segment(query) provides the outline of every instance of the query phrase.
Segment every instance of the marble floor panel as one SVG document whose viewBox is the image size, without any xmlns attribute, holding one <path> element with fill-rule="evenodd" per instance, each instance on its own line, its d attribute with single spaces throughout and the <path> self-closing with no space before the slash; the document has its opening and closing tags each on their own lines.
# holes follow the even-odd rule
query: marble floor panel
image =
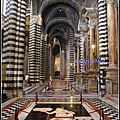
<svg viewBox="0 0 120 120">
<path fill-rule="evenodd" d="M 50 86 L 46 89 L 46 84 L 37 88 L 30 93 L 23 96 L 25 97 L 18 99 L 17 99 L 13 101 L 9 104 L 3 106 L 2 110 L 1 115 L 2 120 L 13 120 L 15 117 L 15 113 L 16 109 L 17 109 L 21 110 L 18 116 L 19 120 L 100 120 L 100 115 L 97 111 L 96 113 L 95 109 L 101 110 L 102 108 L 106 118 L 105 120 L 118 120 L 118 109 L 115 107 L 102 100 L 101 99 L 97 94 L 91 94 L 93 93 L 88 94 L 84 94 L 83 92 L 82 101 L 82 106 L 81 104 L 80 97 L 81 99 L 80 92 L 78 95 L 78 92 L 73 89 L 70 89 L 68 86 L 68 82 L 64 81 L 56 81 L 54 80 L 51 82 L 52 90 Z M 36 91 L 38 94 L 38 99 L 37 106 L 35 102 Z M 89 108 L 86 103 L 88 103 L 89 104 L 91 108 Z M 67 118 L 61 118 L 65 116 Z M 60 118 L 55 118 L 55 117 L 59 117 Z M 26 91 L 28 90 L 26 87 Z M 96 108 L 94 109 L 90 109 L 92 108 Z M 57 88 L 56 86 L 57 84 Z"/>
<path fill-rule="evenodd" d="M 70 99 L 50 98 L 43 99 L 45 98 L 43 98 L 39 99 L 38 103 L 39 104 L 35 106 L 35 104 L 35 102 L 33 102 L 33 99 L 26 99 L 24 98 L 20 100 L 10 106 L 4 110 L 2 112 L 2 120 L 9 120 L 7 119 L 11 117 L 10 116 L 14 115 L 17 107 L 17 109 L 19 109 L 28 102 L 30 103 L 28 104 L 33 103 L 30 105 L 32 105 L 33 108 L 32 108 L 30 108 L 26 111 L 29 112 L 32 110 L 32 112 L 34 107 L 35 108 L 49 107 L 55 110 L 57 108 L 64 108 L 69 111 L 74 111 L 77 117 L 74 118 L 74 120 L 84 120 L 84 118 L 82 119 L 81 117 L 86 117 L 86 119 L 85 120 L 94 120 L 88 113 L 84 107 L 81 107 L 81 105 L 79 101 L 79 99 L 74 99 L 74 101 L 72 100 L 71 102 Z M 36 119 L 31 119 L 33 118 L 29 119 L 25 118 L 25 113 L 22 113 L 22 119 L 18 119 L 21 120 L 34 120 Z M 29 114 L 26 114 L 26 118 L 28 115 Z M 78 114 L 83 114 L 83 116 L 82 115 L 78 116 L 80 115 Z M 68 119 L 64 119 L 63 120 L 67 120 Z M 36 120 L 38 120 L 37 117 Z M 62 117 L 61 119 L 59 120 L 62 120 Z M 11 120 L 13 119 L 8 119 Z M 33 106 L 32 104 L 33 104 L 34 104 Z M 42 118 L 41 120 L 43 120 Z M 48 104 L 49 103 L 51 104 Z"/>
<path fill-rule="evenodd" d="M 20 108 L 32 99 L 21 99 L 19 100 L 13 104 L 12 105 L 8 105 L 8 106 L 5 110 L 3 107 L 3 110 L 1 112 L 1 118 L 2 120 L 6 120 L 11 116 L 16 113 L 15 112 L 15 111 Z"/>
<path fill-rule="evenodd" d="M 112 105 L 108 104 L 105 102 L 99 99 L 86 99 L 86 100 L 91 102 L 99 109 L 103 109 L 104 114 L 108 116 L 111 120 L 119 120 L 119 119 L 118 116 L 119 118 L 118 109 L 114 108 Z"/>
<path fill-rule="evenodd" d="M 34 104 L 33 107 L 36 108 L 40 108 L 38 107 L 42 108 L 47 107 L 54 109 L 54 110 L 59 107 L 62 108 L 64 108 L 68 110 L 69 111 L 74 111 L 77 116 L 78 114 L 83 112 L 84 114 L 86 107 L 84 108 L 82 108 L 82 112 L 78 111 L 81 109 L 80 106 L 80 102 L 79 98 L 75 98 L 70 101 L 70 98 L 65 98 L 63 99 L 59 98 L 39 98 L 38 103 L 39 104 L 35 106 Z M 99 99 L 96 99 L 92 98 L 90 99 L 86 99 L 86 101 L 90 101 L 91 102 L 99 109 L 103 108 L 104 114 L 108 116 L 111 120 L 118 120 L 118 110 L 107 104 Z M 2 120 L 7 120 L 11 115 L 15 114 L 15 112 L 16 108 L 20 108 L 28 102 L 30 103 L 30 100 L 32 103 L 33 99 L 27 99 L 24 98 L 20 100 L 13 104 L 7 108 L 3 110 L 2 109 L 1 116 Z M 85 120 L 94 120 L 89 114 Z M 83 120 L 82 119 L 82 118 L 78 116 L 73 119 L 79 120 Z M 25 120 L 35 120 L 33 119 L 29 119 L 25 118 Z M 33 111 L 33 108 L 30 109 Z M 71 101 L 72 103 L 72 104 L 70 103 Z M 64 105 L 67 104 L 69 105 Z M 33 103 L 35 104 L 35 102 Z M 22 118 L 21 120 L 23 120 Z M 84 120 L 84 117 L 83 119 Z"/>
<path fill-rule="evenodd" d="M 88 120 L 92 120 L 92 119 L 89 114 L 84 107 L 80 104 L 40 104 L 40 103 L 36 105 L 35 106 L 30 113 L 26 118 L 25 120 L 39 120 L 37 119 L 42 120 L 47 120 L 49 118 L 51 120 L 72 120 L 75 119 L 73 120 L 77 119 L 75 120 L 79 119 L 78 120 L 82 117 L 81 116 L 83 117 L 83 115 L 85 119 L 85 117 L 87 118 L 91 118 Z M 59 118 L 54 118 L 57 117 Z M 70 117 L 72 118 L 69 118 Z"/>
</svg>

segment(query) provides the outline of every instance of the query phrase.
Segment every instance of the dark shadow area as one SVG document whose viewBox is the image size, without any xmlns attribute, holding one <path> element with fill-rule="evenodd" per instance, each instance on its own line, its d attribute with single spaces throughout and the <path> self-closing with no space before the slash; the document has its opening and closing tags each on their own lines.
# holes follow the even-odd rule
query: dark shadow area
<svg viewBox="0 0 120 120">
<path fill-rule="evenodd" d="M 7 100 L 12 99 L 10 98 L 4 93 L 2 93 L 2 103 L 6 102 Z"/>
</svg>

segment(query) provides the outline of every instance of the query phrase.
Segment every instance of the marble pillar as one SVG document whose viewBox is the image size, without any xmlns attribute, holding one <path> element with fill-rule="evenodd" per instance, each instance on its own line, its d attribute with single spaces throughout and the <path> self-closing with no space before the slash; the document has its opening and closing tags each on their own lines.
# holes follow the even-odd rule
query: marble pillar
<svg viewBox="0 0 120 120">
<path fill-rule="evenodd" d="M 6 7 L 5 24 L 4 29 L 3 46 L 3 55 L 2 53 L 3 62 L 7 63 L 6 64 L 6 76 L 5 85 L 4 89 L 7 96 L 12 98 L 15 97 L 19 97 L 23 96 L 23 78 L 24 72 L 23 74 L 24 63 L 24 59 L 25 37 L 25 30 L 26 12 L 26 8 L 27 0 L 25 1 L 8 0 L 7 2 L 6 0 Z"/>
<path fill-rule="evenodd" d="M 80 61 L 79 63 L 80 59 L 80 46 L 78 42 L 77 44 L 77 62 L 78 60 L 77 65 L 77 73 L 81 72 L 80 71 Z"/>
<path fill-rule="evenodd" d="M 78 73 L 77 72 L 77 62 L 76 64 L 77 56 L 77 49 L 75 45 L 74 48 L 74 74 Z"/>
<path fill-rule="evenodd" d="M 65 51 L 63 49 L 60 54 L 60 79 L 64 79 L 65 77 Z"/>
<path fill-rule="evenodd" d="M 107 0 L 107 16 L 108 30 L 108 39 L 109 53 L 109 67 L 117 67 L 117 61 L 118 63 L 117 54 L 116 39 L 116 32 L 115 17 L 114 2 L 113 0 Z"/>
<path fill-rule="evenodd" d="M 94 55 L 95 51 L 95 40 L 94 35 L 95 37 L 94 33 L 95 35 L 94 26 L 95 25 L 90 25 L 90 70 L 95 70 L 95 63 L 91 61 L 94 61 L 95 59 Z"/>
<path fill-rule="evenodd" d="M 27 73 L 28 75 L 28 46 L 26 44 L 25 48 L 25 52 L 24 65 L 24 77 Z"/>
<path fill-rule="evenodd" d="M 48 44 L 47 46 L 46 50 L 47 48 L 46 53 L 47 51 L 46 56 L 46 67 L 47 65 L 46 70 L 46 79 L 49 80 L 50 76 L 50 48 Z"/>
<path fill-rule="evenodd" d="M 115 17 L 114 1 L 113 0 L 107 0 L 107 17 L 108 33 L 108 47 L 109 51 L 108 49 L 109 53 L 109 65 L 107 69 L 106 67 L 106 74 L 105 78 L 112 81 L 113 82 L 118 82 L 118 67 L 117 63 L 118 65 L 117 52 L 117 39 L 116 41 L 117 37 L 116 26 L 115 20 L 116 22 Z"/>
<path fill-rule="evenodd" d="M 49 58 L 50 56 L 49 60 L 49 64 L 50 72 L 49 70 L 50 73 L 50 77 L 52 74 L 52 65 L 51 67 L 52 63 L 52 48 L 50 44 L 49 45 Z"/>
<path fill-rule="evenodd" d="M 83 37 L 82 40 L 82 60 L 84 61 L 86 59 L 85 48 L 85 37 Z M 83 67 L 82 71 L 84 72 L 86 67 L 84 63 L 82 63 L 82 67 Z"/>
</svg>

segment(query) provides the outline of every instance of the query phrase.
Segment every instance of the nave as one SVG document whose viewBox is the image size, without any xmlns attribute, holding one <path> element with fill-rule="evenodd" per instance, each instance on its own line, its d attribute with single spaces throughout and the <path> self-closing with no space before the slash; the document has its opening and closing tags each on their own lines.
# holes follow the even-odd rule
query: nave
<svg viewBox="0 0 120 120">
<path fill-rule="evenodd" d="M 13 98 L 7 101 L 2 104 L 2 112 L 1 119 L 4 120 L 54 120 L 118 120 L 118 102 L 116 98 L 106 97 L 101 97 L 99 94 L 95 93 L 86 92 L 84 87 L 82 84 L 74 83 L 76 82 L 71 82 L 71 83 L 65 80 L 53 79 L 53 80 L 42 85 L 30 86 L 25 87 L 24 90 L 24 95 L 23 97 L 19 97 Z M 52 113 L 51 114 L 48 114 L 48 113 Z M 54 113 L 53 115 L 52 112 Z"/>
</svg>

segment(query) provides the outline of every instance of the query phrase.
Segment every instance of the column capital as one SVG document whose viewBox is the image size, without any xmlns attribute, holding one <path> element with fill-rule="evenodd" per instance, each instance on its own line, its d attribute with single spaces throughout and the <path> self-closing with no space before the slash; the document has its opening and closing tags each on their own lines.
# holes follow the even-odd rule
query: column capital
<svg viewBox="0 0 120 120">
<path fill-rule="evenodd" d="M 46 34 L 45 37 L 45 41 L 47 41 L 48 34 Z"/>
<path fill-rule="evenodd" d="M 37 15 L 33 15 L 31 16 L 30 17 L 32 23 L 37 23 Z"/>
<path fill-rule="evenodd" d="M 37 23 L 40 25 L 42 25 L 42 19 L 41 15 L 38 15 L 37 19 Z"/>
<path fill-rule="evenodd" d="M 92 18 L 97 18 L 97 9 L 91 8 L 87 9 L 86 7 L 87 13 L 86 11 L 85 17 Z"/>
<path fill-rule="evenodd" d="M 45 40 L 45 35 L 41 34 L 41 40 Z"/>
<path fill-rule="evenodd" d="M 82 36 L 82 40 L 83 42 L 86 41 L 86 36 Z"/>
<path fill-rule="evenodd" d="M 89 26 L 90 29 L 94 29 L 95 28 L 95 24 L 92 24 L 92 22 Z"/>
<path fill-rule="evenodd" d="M 30 16 L 30 18 L 32 23 L 37 23 L 38 25 L 42 25 L 42 19 L 41 15 L 36 16 L 38 15 L 34 15 Z"/>
<path fill-rule="evenodd" d="M 79 38 L 80 36 L 80 34 L 76 33 L 74 34 L 75 38 Z"/>
<path fill-rule="evenodd" d="M 117 2 L 114 0 L 105 0 L 105 2 L 108 4 Z"/>
</svg>

